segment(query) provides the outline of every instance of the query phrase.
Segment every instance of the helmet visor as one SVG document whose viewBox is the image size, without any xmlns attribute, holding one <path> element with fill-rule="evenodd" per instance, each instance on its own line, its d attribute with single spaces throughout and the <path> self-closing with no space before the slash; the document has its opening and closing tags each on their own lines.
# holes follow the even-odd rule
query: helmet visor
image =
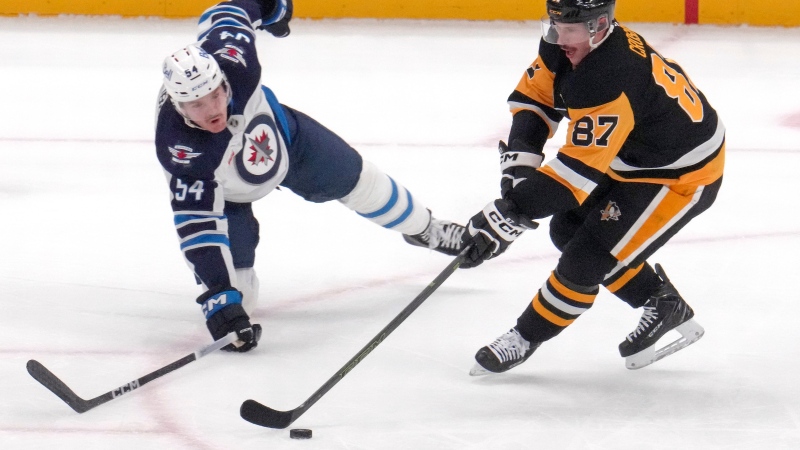
<svg viewBox="0 0 800 450">
<path fill-rule="evenodd" d="M 595 34 L 608 28 L 608 23 L 607 16 L 603 15 L 604 20 L 593 19 L 585 22 L 567 23 L 553 20 L 550 16 L 544 16 L 541 20 L 543 39 L 548 43 L 560 45 L 574 45 L 589 41 Z"/>
<path fill-rule="evenodd" d="M 556 22 L 548 16 L 544 16 L 541 20 L 543 39 L 548 43 L 560 45 L 573 45 L 589 41 L 590 37 L 589 28 L 585 22 L 571 23 Z"/>
</svg>

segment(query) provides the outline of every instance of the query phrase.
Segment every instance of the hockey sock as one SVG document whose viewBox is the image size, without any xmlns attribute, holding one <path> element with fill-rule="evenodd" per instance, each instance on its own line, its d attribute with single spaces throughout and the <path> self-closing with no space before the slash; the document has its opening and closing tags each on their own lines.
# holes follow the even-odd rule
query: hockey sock
<svg viewBox="0 0 800 450">
<path fill-rule="evenodd" d="M 599 291 L 599 286 L 590 287 L 577 285 L 561 278 L 555 270 L 539 290 L 517 321 L 517 330 L 525 339 L 531 342 L 543 342 L 556 336 L 592 306 L 595 298 Z"/>
<path fill-rule="evenodd" d="M 642 307 L 652 293 L 656 291 L 662 282 L 651 266 L 645 262 L 634 268 L 625 268 L 614 274 L 602 283 L 613 294 L 634 308 Z"/>
<path fill-rule="evenodd" d="M 339 201 L 362 216 L 379 225 L 406 234 L 413 235 L 421 233 L 426 230 L 431 218 L 430 212 L 423 205 L 419 203 L 405 187 L 381 171 L 374 165 L 364 160 L 359 180 L 354 189 Z"/>
</svg>

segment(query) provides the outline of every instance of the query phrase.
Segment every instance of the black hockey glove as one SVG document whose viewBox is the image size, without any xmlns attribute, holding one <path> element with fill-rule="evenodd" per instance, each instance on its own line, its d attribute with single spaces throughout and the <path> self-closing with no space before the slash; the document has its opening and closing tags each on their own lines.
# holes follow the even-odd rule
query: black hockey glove
<svg viewBox="0 0 800 450">
<path fill-rule="evenodd" d="M 540 167 L 543 160 L 543 155 L 541 151 L 519 139 L 515 139 L 509 148 L 503 141 L 499 141 L 500 164 L 502 173 L 501 184 L 501 197 L 505 198 L 506 194 L 515 186 L 522 181 L 532 176 L 536 169 Z"/>
<path fill-rule="evenodd" d="M 291 20 L 293 12 L 293 5 L 292 0 L 260 0 L 262 12 L 262 24 L 257 28 L 265 30 L 274 36 L 280 38 L 286 37 L 290 34 L 289 21 Z"/>
<path fill-rule="evenodd" d="M 493 258 L 504 252 L 512 242 L 526 230 L 538 227 L 537 223 L 530 220 L 513 212 L 512 203 L 499 199 L 490 203 L 480 212 L 471 218 L 467 226 L 467 232 L 462 234 L 462 246 L 472 246 L 466 257 L 465 262 L 459 267 L 470 268 L 478 266 L 485 260 Z"/>
<path fill-rule="evenodd" d="M 206 325 L 215 341 L 232 332 L 236 332 L 239 339 L 236 343 L 227 345 L 222 349 L 227 351 L 246 352 L 256 347 L 262 331 L 260 324 L 251 324 L 248 316 L 241 305 L 242 293 L 231 287 L 217 287 L 209 290 L 197 298 L 197 303 L 201 305 L 206 318 Z"/>
</svg>

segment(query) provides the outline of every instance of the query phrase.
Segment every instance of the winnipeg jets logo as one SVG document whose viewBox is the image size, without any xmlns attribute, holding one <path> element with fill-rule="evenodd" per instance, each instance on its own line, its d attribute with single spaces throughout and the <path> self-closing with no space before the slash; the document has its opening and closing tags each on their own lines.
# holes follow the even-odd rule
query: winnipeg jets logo
<svg viewBox="0 0 800 450">
<path fill-rule="evenodd" d="M 606 207 L 601 212 L 601 221 L 607 221 L 611 220 L 618 221 L 620 216 L 621 216 L 621 212 L 619 208 L 615 202 L 609 201 Z"/>
<path fill-rule="evenodd" d="M 242 49 L 231 44 L 226 44 L 224 47 L 216 51 L 215 54 L 236 64 L 241 64 L 245 67 L 247 67 L 243 54 L 244 53 Z"/>
<path fill-rule="evenodd" d="M 171 159 L 173 163 L 188 165 L 191 161 L 191 160 L 201 155 L 201 152 L 194 152 L 192 148 L 180 145 L 176 145 L 173 147 L 169 147 L 169 152 L 173 155 Z"/>
<path fill-rule="evenodd" d="M 270 180 L 278 173 L 281 163 L 281 143 L 278 138 L 278 132 L 274 121 L 269 115 L 264 114 L 253 117 L 247 126 L 243 134 L 241 150 L 235 155 L 235 163 L 238 174 L 245 181 L 252 184 L 263 184 Z"/>
<path fill-rule="evenodd" d="M 248 136 L 248 139 L 251 144 L 249 148 L 250 155 L 247 161 L 252 165 L 256 166 L 260 164 L 268 164 L 268 161 L 274 161 L 271 155 L 275 152 L 269 147 L 269 138 L 266 132 L 262 130 L 261 135 L 254 138 Z"/>
</svg>

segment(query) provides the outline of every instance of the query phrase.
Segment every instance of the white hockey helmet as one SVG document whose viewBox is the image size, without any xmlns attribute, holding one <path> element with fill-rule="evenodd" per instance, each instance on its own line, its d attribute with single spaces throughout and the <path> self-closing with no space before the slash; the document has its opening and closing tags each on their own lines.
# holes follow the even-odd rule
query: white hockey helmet
<svg viewBox="0 0 800 450">
<path fill-rule="evenodd" d="M 162 70 L 164 78 L 163 85 L 174 102 L 188 102 L 202 97 L 210 93 L 226 80 L 216 60 L 202 48 L 193 43 L 165 58 Z"/>
</svg>

